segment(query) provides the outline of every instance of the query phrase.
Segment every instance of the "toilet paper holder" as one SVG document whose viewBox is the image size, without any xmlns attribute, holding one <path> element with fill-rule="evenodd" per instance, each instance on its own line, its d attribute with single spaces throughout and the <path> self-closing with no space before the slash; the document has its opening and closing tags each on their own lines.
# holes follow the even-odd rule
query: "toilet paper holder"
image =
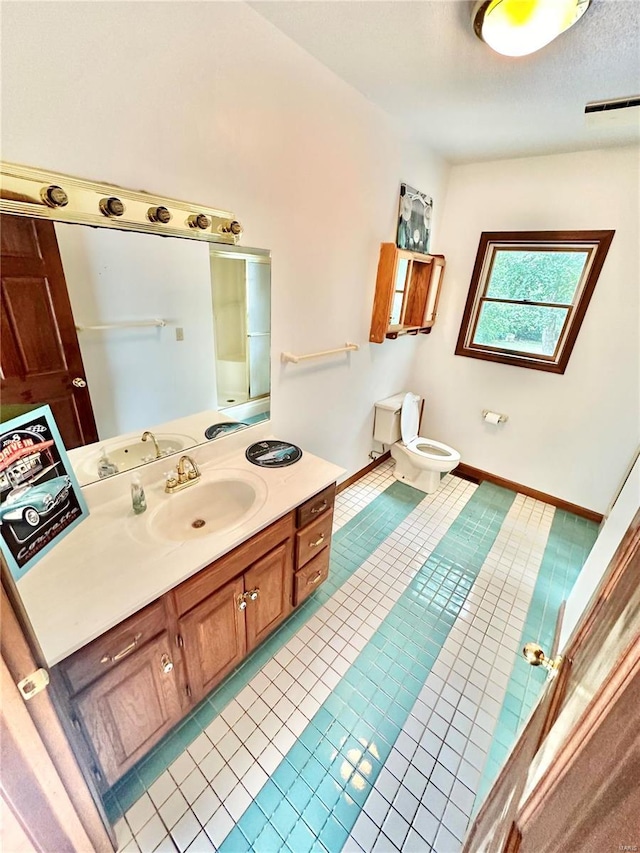
<svg viewBox="0 0 640 853">
<path fill-rule="evenodd" d="M 487 409 L 482 409 L 482 417 L 484 421 L 490 423 L 494 424 L 505 423 L 508 421 L 508 415 L 501 413 L 494 412 Z"/>
</svg>

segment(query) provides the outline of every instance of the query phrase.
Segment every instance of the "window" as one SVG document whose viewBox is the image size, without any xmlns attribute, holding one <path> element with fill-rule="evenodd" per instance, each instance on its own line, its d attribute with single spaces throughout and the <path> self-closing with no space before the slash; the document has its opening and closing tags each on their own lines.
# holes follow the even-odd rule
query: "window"
<svg viewBox="0 0 640 853">
<path fill-rule="evenodd" d="M 577 231 L 573 232 L 482 232 L 455 354 L 558 373 L 564 373 L 590 299 L 615 231 Z"/>
</svg>

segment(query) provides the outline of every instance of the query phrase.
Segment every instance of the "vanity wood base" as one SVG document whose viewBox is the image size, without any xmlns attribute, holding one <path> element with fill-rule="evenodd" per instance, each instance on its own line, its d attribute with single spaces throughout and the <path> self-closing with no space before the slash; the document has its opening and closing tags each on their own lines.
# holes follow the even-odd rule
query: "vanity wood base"
<svg viewBox="0 0 640 853">
<path fill-rule="evenodd" d="M 336 487 L 335 483 L 183 583 L 58 664 L 54 672 L 65 693 L 72 722 L 84 741 L 81 752 L 89 751 L 93 774 L 103 790 L 113 784 L 215 687 L 301 603 L 328 578 L 332 518 Z"/>
</svg>

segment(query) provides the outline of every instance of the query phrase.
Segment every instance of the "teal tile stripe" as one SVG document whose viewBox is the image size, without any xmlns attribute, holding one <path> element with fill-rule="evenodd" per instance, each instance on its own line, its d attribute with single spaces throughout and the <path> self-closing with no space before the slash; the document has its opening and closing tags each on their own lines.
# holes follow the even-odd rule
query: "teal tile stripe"
<svg viewBox="0 0 640 853">
<path fill-rule="evenodd" d="M 520 651 L 527 641 L 537 641 L 548 653 L 553 643 L 558 612 L 562 603 L 568 596 L 597 537 L 598 527 L 595 523 L 557 508 L 551 527 L 504 699 L 473 807 L 478 808 L 495 779 L 541 692 L 546 679 L 546 670 L 528 665 Z"/>
<path fill-rule="evenodd" d="M 261 669 L 334 594 L 425 497 L 425 494 L 397 480 L 386 489 L 337 531 L 332 541 L 329 579 L 311 596 L 258 648 L 239 665 L 179 726 L 174 729 L 117 783 L 103 797 L 108 816 L 113 823 L 126 811 L 184 750 L 238 694 Z"/>
<path fill-rule="evenodd" d="M 341 850 L 405 722 L 499 532 L 516 493 L 487 483 L 480 485 L 347 672 L 218 849 L 224 853 L 276 853 L 300 853 Z"/>
</svg>

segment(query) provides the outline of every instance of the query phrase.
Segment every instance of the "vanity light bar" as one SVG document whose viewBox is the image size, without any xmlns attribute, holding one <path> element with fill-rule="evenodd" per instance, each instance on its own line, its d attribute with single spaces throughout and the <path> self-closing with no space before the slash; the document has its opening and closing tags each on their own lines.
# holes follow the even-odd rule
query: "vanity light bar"
<svg viewBox="0 0 640 853">
<path fill-rule="evenodd" d="M 236 244 L 242 233 L 242 227 L 231 212 L 192 204 L 168 198 L 25 166 L 3 162 L 0 165 L 0 212 L 5 213 L 86 225 L 193 238 L 210 242 Z"/>
</svg>

